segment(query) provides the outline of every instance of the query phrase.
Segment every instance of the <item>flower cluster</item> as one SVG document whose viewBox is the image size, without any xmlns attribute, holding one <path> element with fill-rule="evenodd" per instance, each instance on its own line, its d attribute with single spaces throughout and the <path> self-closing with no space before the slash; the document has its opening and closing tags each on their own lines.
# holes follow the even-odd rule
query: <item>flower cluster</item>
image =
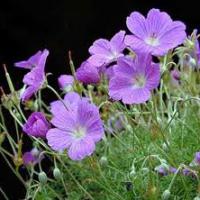
<svg viewBox="0 0 200 200">
<path fill-rule="evenodd" d="M 157 9 L 151 9 L 146 18 L 137 12 L 133 12 L 127 19 L 127 27 L 132 33 L 132 35 L 126 35 L 124 31 L 120 31 L 112 37 L 110 41 L 103 39 L 97 39 L 89 49 L 91 56 L 81 66 L 77 71 L 76 75 L 78 80 L 85 84 L 98 83 L 100 80 L 100 75 L 103 74 L 109 79 L 109 96 L 114 100 L 122 100 L 123 103 L 128 104 L 136 104 L 143 103 L 150 99 L 150 94 L 152 90 L 158 87 L 160 79 L 160 68 L 157 63 L 153 63 L 151 55 L 158 56 L 162 56 L 168 53 L 168 51 L 184 42 L 186 37 L 185 26 L 182 22 L 172 20 L 168 14 Z M 128 49 L 132 51 L 127 55 L 124 54 L 124 49 Z"/>
<path fill-rule="evenodd" d="M 90 172 L 96 175 L 100 172 L 103 178 L 101 185 L 105 180 L 103 170 L 108 170 L 105 175 L 110 176 L 110 180 L 120 177 L 120 181 L 127 179 L 131 186 L 126 188 L 130 191 L 136 187 L 146 187 L 145 199 L 158 199 L 158 191 L 168 184 L 168 180 L 172 177 L 170 185 L 159 197 L 168 198 L 171 194 L 171 187 L 176 178 L 181 175 L 185 178 L 198 178 L 200 167 L 200 152 L 196 152 L 191 164 L 186 164 L 185 160 L 178 157 L 191 155 L 197 147 L 191 148 L 189 153 L 185 150 L 189 145 L 185 144 L 185 138 L 190 138 L 188 144 L 200 144 L 196 138 L 199 127 L 198 119 L 199 113 L 200 77 L 199 73 L 200 63 L 200 48 L 198 40 L 198 35 L 196 29 L 190 36 L 186 37 L 185 24 L 179 21 L 173 21 L 168 14 L 157 9 L 151 9 L 145 18 L 140 12 L 133 12 L 126 18 L 127 31 L 119 30 L 111 39 L 99 38 L 89 48 L 89 56 L 76 68 L 69 52 L 69 64 L 72 74 L 60 74 L 55 88 L 49 84 L 49 76 L 45 72 L 46 62 L 50 51 L 46 49 L 39 51 L 25 61 L 15 62 L 15 67 L 29 71 L 22 80 L 23 84 L 22 89 L 16 90 L 6 67 L 4 66 L 6 77 L 10 91 L 9 95 L 5 93 L 3 87 L 0 87 L 2 95 L 0 109 L 0 154 L 10 157 L 7 161 L 12 160 L 18 176 L 22 182 L 27 182 L 19 175 L 19 166 L 26 166 L 30 176 L 27 189 L 37 187 L 34 193 L 38 193 L 38 183 L 45 185 L 49 180 L 48 172 L 43 171 L 43 160 L 48 159 L 54 167 L 52 171 L 53 177 L 63 185 L 68 194 L 64 180 L 65 172 L 71 177 L 69 181 L 73 180 L 79 185 L 80 189 L 87 192 L 79 183 L 73 175 L 80 172 L 80 177 L 86 177 L 79 168 L 85 167 Z M 14 125 L 17 135 L 9 134 L 10 127 L 7 127 L 7 122 L 4 118 L 4 111 L 9 113 L 14 120 Z M 123 199 L 114 190 L 106 189 L 106 191 L 115 195 L 116 197 L 104 196 L 103 199 Z M 157 191 L 151 184 L 156 183 L 160 178 L 167 180 Z M 25 144 L 27 139 L 33 143 L 27 152 Z M 97 180 L 93 177 L 84 181 L 84 185 Z M 10 146 L 8 151 L 3 147 L 5 139 Z M 132 161 L 129 176 L 125 176 L 126 172 Z M 131 187 L 135 183 L 140 184 L 139 179 L 143 179 L 142 185 Z M 50 192 L 60 199 L 59 192 Z M 76 198 L 68 196 L 73 199 L 86 199 L 86 196 Z M 35 175 L 39 176 L 38 181 L 34 183 Z M 192 122 L 191 128 L 188 124 L 188 117 Z M 143 190 L 141 195 L 138 199 L 144 199 Z M 198 124 L 197 129 L 193 128 L 194 123 Z M 73 162 L 85 159 L 85 162 Z M 120 182 L 117 186 L 122 191 Z M 54 97 L 50 96 L 48 92 L 53 93 Z M 90 200 L 90 194 L 85 193 Z M 76 172 L 71 173 L 74 167 Z M 188 129 L 192 136 L 188 135 Z M 86 188 L 91 188 L 91 184 Z"/>
<path fill-rule="evenodd" d="M 46 119 L 43 113 L 39 112 L 32 113 L 23 127 L 23 130 L 26 134 L 37 137 L 46 138 L 50 147 L 54 150 L 59 151 L 68 150 L 69 157 L 74 160 L 80 160 L 87 156 L 90 156 L 95 151 L 95 143 L 102 139 L 104 132 L 103 123 L 100 118 L 98 107 L 88 101 L 89 99 L 82 97 L 74 91 L 77 85 L 76 80 L 84 84 L 100 84 L 103 80 L 107 79 L 108 83 L 108 94 L 111 99 L 117 101 L 121 101 L 125 104 L 141 104 L 151 99 L 151 92 L 159 86 L 161 66 L 157 63 L 153 62 L 152 56 L 162 56 L 166 54 L 175 47 L 183 43 L 186 37 L 185 26 L 182 22 L 172 20 L 168 14 L 157 9 L 151 9 L 146 18 L 137 12 L 131 13 L 126 22 L 128 28 L 132 34 L 131 35 L 122 30 L 115 34 L 110 40 L 104 39 L 99 39 L 95 41 L 89 49 L 90 57 L 82 63 L 73 76 L 65 74 L 61 75 L 58 79 L 59 88 L 66 93 L 65 98 L 52 102 L 50 108 L 52 115 L 51 124 L 56 128 L 51 128 L 50 124 Z M 49 51 L 45 49 L 36 53 L 27 60 L 15 63 L 16 67 L 28 69 L 31 71 L 24 76 L 23 82 L 27 88 L 21 92 L 21 101 L 27 101 L 43 87 L 46 81 L 44 68 Z M 176 83 L 179 77 L 174 69 L 171 76 Z M 128 54 L 123 51 L 126 49 L 130 50 Z"/>
</svg>

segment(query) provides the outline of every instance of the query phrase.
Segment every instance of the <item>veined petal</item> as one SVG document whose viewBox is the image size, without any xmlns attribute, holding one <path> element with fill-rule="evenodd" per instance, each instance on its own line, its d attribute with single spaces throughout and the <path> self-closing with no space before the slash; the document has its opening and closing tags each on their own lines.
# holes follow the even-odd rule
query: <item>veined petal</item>
<svg viewBox="0 0 200 200">
<path fill-rule="evenodd" d="M 68 152 L 69 157 L 73 160 L 81 160 L 87 156 L 89 156 L 94 152 L 95 148 L 95 144 L 93 140 L 89 137 L 86 137 L 86 138 L 74 141 L 71 145 Z"/>
<path fill-rule="evenodd" d="M 73 137 L 69 134 L 66 132 L 56 128 L 52 128 L 54 129 L 50 129 L 47 133 L 46 137 L 48 142 L 48 145 L 53 149 L 59 151 L 67 149 L 73 142 Z"/>
<path fill-rule="evenodd" d="M 116 54 L 117 54 L 123 51 L 125 47 L 124 39 L 125 35 L 125 31 L 119 31 L 118 33 L 114 35 L 110 41 L 110 45 L 111 45 L 112 52 L 116 52 Z"/>
<path fill-rule="evenodd" d="M 89 49 L 90 54 L 101 54 L 106 55 L 110 53 L 110 44 L 108 40 L 104 39 L 98 39 L 98 41 L 97 39 Z"/>
</svg>

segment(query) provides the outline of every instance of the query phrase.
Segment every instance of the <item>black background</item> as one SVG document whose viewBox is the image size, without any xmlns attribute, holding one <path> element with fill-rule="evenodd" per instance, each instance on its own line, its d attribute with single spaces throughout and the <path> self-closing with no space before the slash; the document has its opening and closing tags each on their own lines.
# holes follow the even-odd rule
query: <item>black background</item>
<svg viewBox="0 0 200 200">
<path fill-rule="evenodd" d="M 38 50 L 46 48 L 50 50 L 50 54 L 47 61 L 46 72 L 51 72 L 55 75 L 51 79 L 53 83 L 56 83 L 56 77 L 60 74 L 69 72 L 69 67 L 67 57 L 68 50 L 71 50 L 76 67 L 89 56 L 88 49 L 94 40 L 100 38 L 111 38 L 117 32 L 122 29 L 127 31 L 126 24 L 126 17 L 133 11 L 139 11 L 145 15 L 151 7 L 158 8 L 169 13 L 174 20 L 182 20 L 187 26 L 187 33 L 190 33 L 195 28 L 199 29 L 200 23 L 200 16 L 197 1 L 193 0 L 189 1 L 177 0 L 117 0 L 114 1 L 110 0 L 58 0 L 43 0 L 39 1 L 33 0 L 22 0 L 4 1 L 0 0 L 0 65 L 6 63 L 9 71 L 15 82 L 17 89 L 22 86 L 21 80 L 26 71 L 14 68 L 13 63 L 27 58 L 37 52 Z M 9 198 L 15 200 L 23 198 L 24 191 L 21 185 L 9 170 L 7 166 L 0 159 L 0 185 L 8 194 Z M 3 75 L 3 71 L 0 66 L 0 85 L 4 85 L 5 91 L 7 88 Z"/>
</svg>

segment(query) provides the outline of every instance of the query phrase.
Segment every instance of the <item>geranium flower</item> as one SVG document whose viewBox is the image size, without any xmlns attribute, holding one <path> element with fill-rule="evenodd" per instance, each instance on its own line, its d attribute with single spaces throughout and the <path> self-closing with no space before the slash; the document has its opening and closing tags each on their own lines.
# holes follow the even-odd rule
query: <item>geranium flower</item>
<svg viewBox="0 0 200 200">
<path fill-rule="evenodd" d="M 89 57 L 88 61 L 95 66 L 99 67 L 104 66 L 106 66 L 115 61 L 120 57 L 123 56 L 123 53 L 122 53 L 125 48 L 124 40 L 125 32 L 126 31 L 120 31 L 112 37 L 110 41 L 109 41 L 105 39 L 100 39 L 96 40 L 93 44 L 89 49 L 89 51 L 91 55 L 91 57 Z"/>
<path fill-rule="evenodd" d="M 47 57 L 49 55 L 49 51 L 45 49 L 42 53 L 39 60 L 38 64 L 33 68 L 32 68 L 30 72 L 25 75 L 23 79 L 23 83 L 27 86 L 29 86 L 23 92 L 20 97 L 22 101 L 25 101 L 31 98 L 31 96 L 37 92 L 43 85 L 45 80 L 45 74 L 44 70 Z"/>
<path fill-rule="evenodd" d="M 128 104 L 138 104 L 143 103 L 150 99 L 151 94 L 151 90 L 152 90 L 158 87 L 160 79 L 160 70 L 158 64 L 155 64 L 151 62 L 151 56 L 147 55 L 138 55 L 136 59 L 133 61 L 124 57 L 125 58 L 118 59 L 117 65 L 115 66 L 114 67 L 114 74 L 109 83 L 109 95 L 112 99 L 117 100 L 122 100 L 123 103 Z"/>
<path fill-rule="evenodd" d="M 171 17 L 165 12 L 162 12 L 158 9 L 151 9 L 148 13 L 146 18 L 138 12 L 133 12 L 127 19 L 126 23 L 128 28 L 134 35 L 127 35 L 125 38 L 125 44 L 131 47 L 135 51 L 151 53 L 152 55 L 161 56 L 166 54 L 170 50 L 183 43 L 183 42 L 186 37 L 185 26 L 182 22 L 178 21 L 172 21 Z"/>
<path fill-rule="evenodd" d="M 51 103 L 51 110 L 53 117 L 51 123 L 57 128 L 50 129 L 47 134 L 47 138 L 49 146 L 53 149 L 57 151 L 61 151 L 67 149 L 69 157 L 73 160 L 80 160 L 90 155 L 94 152 L 95 148 L 95 143 L 102 139 L 104 133 L 102 121 L 101 121 L 98 108 L 93 104 L 89 103 L 86 99 L 81 99 L 79 95 L 75 92 L 71 92 L 66 94 L 64 99 L 63 102 L 57 101 Z"/>
</svg>

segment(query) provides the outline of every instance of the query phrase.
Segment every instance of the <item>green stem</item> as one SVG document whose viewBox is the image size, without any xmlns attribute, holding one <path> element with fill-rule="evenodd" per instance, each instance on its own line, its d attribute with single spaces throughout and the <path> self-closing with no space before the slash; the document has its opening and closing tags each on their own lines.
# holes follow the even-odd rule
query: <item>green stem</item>
<svg viewBox="0 0 200 200">
<path fill-rule="evenodd" d="M 9 111 L 11 115 L 22 128 L 23 126 L 23 125 L 20 121 L 15 115 L 13 112 L 14 111 L 9 110 L 11 111 Z"/>
<path fill-rule="evenodd" d="M 17 148 L 17 145 L 13 139 L 7 131 L 7 130 L 0 122 L 0 127 L 4 130 L 8 139 L 10 145 L 12 149 L 14 155 L 18 154 L 17 153 L 15 149 L 16 146 Z"/>
<path fill-rule="evenodd" d="M 0 186 L 0 191 L 5 199 L 5 200 L 9 200 L 8 196 L 6 194 Z"/>
</svg>

